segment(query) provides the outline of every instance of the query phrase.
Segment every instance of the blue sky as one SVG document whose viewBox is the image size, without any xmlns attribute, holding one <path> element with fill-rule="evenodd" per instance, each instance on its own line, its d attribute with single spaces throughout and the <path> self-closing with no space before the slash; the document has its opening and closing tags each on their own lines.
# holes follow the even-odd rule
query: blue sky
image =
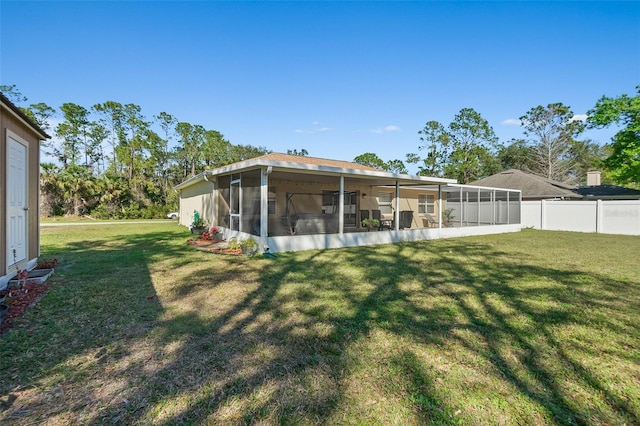
<svg viewBox="0 0 640 426">
<path fill-rule="evenodd" d="M 533 107 L 559 101 L 571 107 L 575 114 L 585 114 L 602 95 L 633 94 L 640 83 L 640 2 L 110 2 L 0 1 L 0 84 L 15 84 L 31 103 L 44 102 L 56 108 L 68 101 L 88 107 L 109 100 L 140 105 L 148 119 L 164 110 L 182 120 L 220 131 L 233 143 L 265 146 L 275 152 L 306 148 L 312 156 L 350 160 L 365 152 L 376 152 L 383 160 L 404 159 L 406 153 L 418 151 L 418 131 L 431 119 L 447 125 L 461 108 L 472 107 L 488 120 L 502 142 L 522 136 L 521 128 L 511 123 Z M 613 133 L 613 129 L 584 135 L 605 144 Z"/>
</svg>

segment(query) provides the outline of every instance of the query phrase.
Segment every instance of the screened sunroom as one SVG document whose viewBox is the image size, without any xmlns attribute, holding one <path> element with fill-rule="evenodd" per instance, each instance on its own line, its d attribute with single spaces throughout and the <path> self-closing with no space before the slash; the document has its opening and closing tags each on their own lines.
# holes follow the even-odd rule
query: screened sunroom
<svg viewBox="0 0 640 426">
<path fill-rule="evenodd" d="M 512 232 L 520 229 L 520 191 L 458 185 L 450 179 L 392 174 L 357 164 L 340 161 L 280 154 L 269 154 L 203 173 L 175 187 L 180 191 L 180 216 L 182 224 L 188 226 L 196 211 L 212 225 L 223 229 L 225 237 L 253 238 L 257 240 L 261 249 L 273 252 L 320 248 L 329 248 L 409 241 L 484 233 Z"/>
</svg>

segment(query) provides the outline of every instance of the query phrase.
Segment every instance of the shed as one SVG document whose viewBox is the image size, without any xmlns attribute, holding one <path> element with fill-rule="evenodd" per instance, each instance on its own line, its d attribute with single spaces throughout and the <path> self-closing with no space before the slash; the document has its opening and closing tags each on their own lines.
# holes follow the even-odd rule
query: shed
<svg viewBox="0 0 640 426">
<path fill-rule="evenodd" d="M 21 269 L 33 269 L 36 265 L 40 250 L 39 227 L 39 180 L 40 142 L 50 137 L 6 97 L 0 93 L 0 162 L 2 166 L 0 176 L 0 229 L 0 288 L 4 288 L 9 280 Z"/>
</svg>

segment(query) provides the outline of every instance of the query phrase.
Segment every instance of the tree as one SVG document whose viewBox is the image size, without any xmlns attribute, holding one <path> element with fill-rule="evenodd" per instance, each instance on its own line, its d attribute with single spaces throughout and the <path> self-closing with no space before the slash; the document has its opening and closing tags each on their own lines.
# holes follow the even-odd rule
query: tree
<svg viewBox="0 0 640 426">
<path fill-rule="evenodd" d="M 531 148 L 533 171 L 551 179 L 562 181 L 567 180 L 572 166 L 571 155 L 571 148 L 575 138 L 584 130 L 585 124 L 575 119 L 573 113 L 568 106 L 558 103 L 553 103 L 544 107 L 540 105 L 531 109 L 520 119 L 524 128 L 524 134 L 530 138 L 528 142 Z"/>
<path fill-rule="evenodd" d="M 183 177 L 191 176 L 195 176 L 199 160 L 201 147 L 205 139 L 205 134 L 206 132 L 203 126 L 199 125 L 195 125 L 185 122 L 178 122 L 176 126 L 176 132 L 179 138 L 180 145 L 176 152 L 183 165 Z"/>
<path fill-rule="evenodd" d="M 436 121 L 428 121 L 422 130 L 418 131 L 420 138 L 419 150 L 426 152 L 426 156 L 421 158 L 418 154 L 407 154 L 407 162 L 411 164 L 419 164 L 419 175 L 441 177 L 445 174 L 443 168 L 446 161 L 447 151 L 449 144 L 449 135 L 443 125 Z"/>
<path fill-rule="evenodd" d="M 201 156 L 206 168 L 210 168 L 219 167 L 230 163 L 229 162 L 231 143 L 225 139 L 223 134 L 215 130 L 207 130 L 205 133 L 205 139 L 201 151 Z"/>
<path fill-rule="evenodd" d="M 133 104 L 126 104 L 122 110 L 124 127 L 121 130 L 119 143 L 115 153 L 126 169 L 126 174 L 131 183 L 135 194 L 138 189 L 139 180 L 138 178 L 149 147 L 148 137 L 150 124 L 142 114 L 140 106 Z"/>
<path fill-rule="evenodd" d="M 85 144 L 85 165 L 93 171 L 97 176 L 104 170 L 104 166 L 101 170 L 101 163 L 104 164 L 104 156 L 102 144 L 108 138 L 108 132 L 101 123 L 93 121 L 89 123 L 87 137 Z"/>
<path fill-rule="evenodd" d="M 175 126 L 179 120 L 166 112 L 162 112 L 154 117 L 158 122 L 164 133 L 164 138 L 159 138 L 153 141 L 150 145 L 151 156 L 154 161 L 155 170 L 154 175 L 160 190 L 160 198 L 162 203 L 166 203 L 167 196 L 170 188 L 170 167 L 173 157 L 169 149 L 169 146 L 175 134 Z"/>
<path fill-rule="evenodd" d="M 69 166 L 73 166 L 77 164 L 81 154 L 81 148 L 86 142 L 89 121 L 88 118 L 88 111 L 82 106 L 72 103 L 65 103 L 59 108 L 63 113 L 64 121 L 55 127 L 55 135 L 62 139 L 61 145 L 54 148 L 54 154 L 63 165 L 64 167 Z"/>
<path fill-rule="evenodd" d="M 419 149 L 427 152 L 426 157 L 421 158 L 416 154 L 408 154 L 407 161 L 413 163 L 423 162 L 420 166 L 420 175 L 444 176 L 457 179 L 461 183 L 466 183 L 484 176 L 498 167 L 493 155 L 497 138 L 491 126 L 478 112 L 471 108 L 463 108 L 445 130 L 443 125 L 436 121 L 429 121 L 419 133 L 421 142 Z"/>
<path fill-rule="evenodd" d="M 583 141 L 573 141 L 570 150 L 571 166 L 567 174 L 569 183 L 580 185 L 585 185 L 587 180 L 587 172 L 602 168 L 602 163 L 606 156 L 604 147 L 601 146 L 588 139 Z M 605 176 L 602 177 L 604 181 Z"/>
<path fill-rule="evenodd" d="M 523 139 L 511 139 L 509 145 L 503 145 L 498 149 L 497 158 L 503 170 L 514 169 L 529 171 L 534 169 L 533 155 L 531 149 Z"/>
<path fill-rule="evenodd" d="M 354 158 L 353 162 L 362 165 L 379 169 L 385 171 L 388 169 L 384 161 L 378 157 L 375 153 L 368 152 L 360 155 Z"/>
<path fill-rule="evenodd" d="M 615 134 L 609 147 L 611 153 L 604 161 L 604 166 L 611 174 L 616 183 L 640 188 L 640 86 L 636 86 L 638 93 L 634 98 L 624 94 L 615 98 L 603 96 L 596 104 L 594 108 L 588 112 L 588 123 L 590 128 L 602 128 L 615 123 L 624 127 Z"/>
<path fill-rule="evenodd" d="M 42 102 L 40 103 L 32 104 L 27 108 L 20 108 L 32 121 L 45 131 L 48 131 L 50 128 L 49 119 L 54 116 L 55 116 L 56 110 L 48 105 Z M 41 142 L 42 147 L 47 148 L 51 147 L 51 143 L 45 140 Z"/>
<path fill-rule="evenodd" d="M 408 172 L 404 163 L 400 160 L 396 159 L 385 162 L 381 159 L 374 153 L 364 153 L 354 158 L 353 162 L 359 164 L 379 169 L 383 171 L 402 174 L 407 174 Z"/>
<path fill-rule="evenodd" d="M 96 180 L 86 167 L 78 165 L 71 165 L 61 170 L 58 176 L 58 185 L 61 190 L 63 197 L 65 214 L 79 215 L 84 213 L 97 194 L 95 185 Z"/>
<path fill-rule="evenodd" d="M 50 127 L 48 120 L 55 115 L 55 109 L 46 104 L 41 102 L 41 103 L 32 104 L 27 108 L 21 108 L 26 115 L 36 124 L 43 130 L 47 131 Z"/>
<path fill-rule="evenodd" d="M 450 150 L 445 169 L 445 174 L 454 177 L 461 183 L 465 184 L 473 180 L 483 177 L 483 166 L 490 157 L 490 152 L 495 146 L 497 139 L 491 125 L 477 112 L 470 108 L 464 108 L 455 116 L 454 120 L 449 126 Z"/>
<path fill-rule="evenodd" d="M 27 97 L 23 96 L 21 92 L 18 90 L 16 85 L 0 85 L 0 92 L 12 102 L 13 104 L 18 105 L 22 103 L 27 101 Z"/>
<path fill-rule="evenodd" d="M 408 171 L 405 165 L 402 161 L 398 159 L 393 159 L 395 160 L 389 160 L 386 164 L 386 170 L 393 173 L 402 174 L 408 174 Z"/>
<path fill-rule="evenodd" d="M 120 170 L 116 155 L 116 148 L 124 131 L 124 125 L 123 123 L 124 113 L 122 104 L 114 101 L 107 101 L 101 104 L 96 104 L 91 108 L 101 116 L 100 121 L 107 131 L 108 133 L 107 141 L 111 146 L 112 162 L 111 166 L 115 172 L 119 172 Z"/>
<path fill-rule="evenodd" d="M 251 145 L 231 145 L 230 150 L 230 158 L 229 156 L 230 163 L 241 161 L 248 159 L 258 157 L 272 152 L 265 147 L 261 146 L 256 147 Z"/>
</svg>

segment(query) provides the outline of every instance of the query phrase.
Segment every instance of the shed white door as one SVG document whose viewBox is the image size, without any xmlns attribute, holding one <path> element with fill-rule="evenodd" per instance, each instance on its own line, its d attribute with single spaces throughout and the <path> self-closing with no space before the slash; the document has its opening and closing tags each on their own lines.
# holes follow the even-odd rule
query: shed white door
<svg viewBox="0 0 640 426">
<path fill-rule="evenodd" d="M 26 258 L 27 230 L 27 147 L 9 135 L 7 139 L 7 235 L 7 264 L 9 267 L 25 259 Z"/>
</svg>

